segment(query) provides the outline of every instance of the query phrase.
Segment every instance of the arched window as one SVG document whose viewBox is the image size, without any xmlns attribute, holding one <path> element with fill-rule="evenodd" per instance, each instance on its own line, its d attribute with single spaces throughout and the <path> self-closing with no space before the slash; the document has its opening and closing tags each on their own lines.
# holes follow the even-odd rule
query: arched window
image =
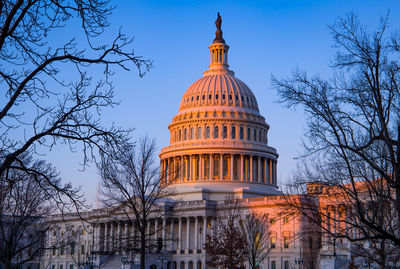
<svg viewBox="0 0 400 269">
<path fill-rule="evenodd" d="M 232 126 L 231 131 L 231 138 L 234 139 L 236 138 L 236 130 L 235 126 Z"/>
<path fill-rule="evenodd" d="M 202 129 L 199 125 L 197 135 L 197 139 L 201 139 L 202 137 Z"/>
<path fill-rule="evenodd" d="M 206 132 L 205 137 L 206 139 L 210 138 L 210 126 L 207 126 L 206 128 Z"/>
<path fill-rule="evenodd" d="M 223 126 L 223 138 L 226 139 L 227 137 L 227 126 Z"/>
<path fill-rule="evenodd" d="M 214 129 L 214 138 L 218 138 L 219 136 L 219 130 L 218 126 L 215 126 Z"/>
</svg>

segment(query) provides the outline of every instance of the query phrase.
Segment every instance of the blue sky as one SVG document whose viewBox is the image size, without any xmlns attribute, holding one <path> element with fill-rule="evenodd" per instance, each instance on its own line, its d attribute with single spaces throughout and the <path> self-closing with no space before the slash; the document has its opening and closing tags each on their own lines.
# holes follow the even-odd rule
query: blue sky
<svg viewBox="0 0 400 269">
<path fill-rule="evenodd" d="M 134 137 L 146 134 L 156 138 L 159 149 L 168 145 L 169 139 L 168 125 L 177 112 L 181 98 L 188 87 L 202 75 L 209 65 L 209 55 L 208 46 L 214 38 L 216 13 L 220 12 L 223 20 L 222 27 L 224 38 L 230 47 L 229 56 L 230 69 L 251 88 L 257 99 L 262 114 L 270 126 L 269 137 L 269 144 L 277 149 L 280 155 L 278 163 L 278 180 L 284 182 L 288 180 L 296 166 L 295 158 L 301 151 L 301 140 L 304 133 L 305 121 L 301 109 L 297 111 L 289 110 L 277 103 L 277 96 L 270 86 L 271 74 L 279 78 L 289 76 L 291 71 L 296 68 L 304 69 L 311 74 L 319 74 L 327 77 L 330 73 L 328 64 L 334 52 L 331 36 L 327 25 L 333 23 L 337 17 L 353 11 L 358 15 L 362 23 L 372 28 L 379 22 L 379 16 L 390 10 L 390 18 L 389 31 L 400 30 L 400 1 L 333 1 L 164 1 L 131 1 L 116 1 L 117 6 L 110 19 L 111 27 L 101 39 L 110 40 L 121 25 L 124 33 L 134 38 L 134 47 L 137 54 L 153 60 L 153 68 L 142 78 L 138 77 L 136 70 L 115 72 L 114 80 L 116 99 L 121 101 L 120 106 L 103 113 L 104 124 L 114 122 L 118 125 L 129 128 L 135 128 Z M 79 172 L 79 154 L 68 154 L 65 148 L 60 148 L 47 155 L 61 172 L 65 180 L 82 186 L 88 201 L 95 201 L 98 178 L 95 168 L 90 168 L 83 172 Z"/>
</svg>

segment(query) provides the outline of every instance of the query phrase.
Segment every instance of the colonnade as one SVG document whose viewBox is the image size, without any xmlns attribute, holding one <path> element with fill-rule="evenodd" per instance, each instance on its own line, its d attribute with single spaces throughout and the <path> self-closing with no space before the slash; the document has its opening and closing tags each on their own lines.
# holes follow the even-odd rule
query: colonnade
<svg viewBox="0 0 400 269">
<path fill-rule="evenodd" d="M 165 158 L 161 160 L 161 166 L 163 179 L 167 182 L 181 182 L 203 180 L 229 180 L 244 181 L 256 183 L 264 183 L 277 185 L 277 173 L 276 160 L 262 156 L 241 154 L 213 154 L 196 154 L 177 156 Z"/>
<path fill-rule="evenodd" d="M 163 251 L 180 254 L 199 253 L 204 253 L 204 244 L 206 240 L 207 231 L 213 224 L 215 220 L 211 217 L 197 216 L 187 216 L 183 217 L 177 217 L 150 219 L 148 222 L 146 232 L 148 242 L 156 247 L 158 238 L 163 238 Z M 126 249 L 131 249 L 134 243 L 139 244 L 139 234 L 134 225 L 125 221 L 108 221 L 110 222 L 97 223 L 94 228 L 94 245 L 96 250 L 100 252 L 109 252 L 124 253 Z M 130 244 L 129 246 L 125 244 Z"/>
</svg>

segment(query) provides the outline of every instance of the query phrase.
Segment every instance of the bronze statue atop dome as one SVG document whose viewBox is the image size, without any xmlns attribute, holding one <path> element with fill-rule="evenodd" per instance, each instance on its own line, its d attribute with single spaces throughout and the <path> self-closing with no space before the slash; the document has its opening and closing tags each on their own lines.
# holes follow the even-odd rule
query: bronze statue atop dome
<svg viewBox="0 0 400 269">
<path fill-rule="evenodd" d="M 221 29 L 222 20 L 219 12 L 218 11 L 218 16 L 216 21 L 215 22 L 217 28 L 216 32 L 216 36 L 213 42 L 214 43 L 225 43 L 225 41 L 222 36 L 223 33 Z"/>
</svg>

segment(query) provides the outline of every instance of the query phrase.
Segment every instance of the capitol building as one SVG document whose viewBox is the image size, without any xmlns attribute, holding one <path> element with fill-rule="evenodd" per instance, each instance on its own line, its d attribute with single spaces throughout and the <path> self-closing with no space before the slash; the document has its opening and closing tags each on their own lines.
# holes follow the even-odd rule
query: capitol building
<svg viewBox="0 0 400 269">
<path fill-rule="evenodd" d="M 188 87 L 181 100 L 179 108 L 168 127 L 170 134 L 170 143 L 159 153 L 161 170 L 166 176 L 163 180 L 175 190 L 168 199 L 177 202 L 172 209 L 167 202 L 161 202 L 148 223 L 148 231 L 154 231 L 154 239 L 163 238 L 164 246 L 160 252 L 147 254 L 146 268 L 181 269 L 200 269 L 209 268 L 206 264 L 207 254 L 204 248 L 206 237 L 224 209 L 227 197 L 234 197 L 249 211 L 268 215 L 270 220 L 271 251 L 262 263 L 258 265 L 260 269 L 319 268 L 340 268 L 341 261 L 345 265 L 350 257 L 349 243 L 344 241 L 331 244 L 331 240 L 321 232 L 317 238 L 307 233 L 309 226 L 306 218 L 300 215 L 288 215 L 283 193 L 279 190 L 277 179 L 278 152 L 268 141 L 269 124 L 260 112 L 256 97 L 248 86 L 238 78 L 228 65 L 228 57 L 229 47 L 223 38 L 219 27 L 214 41 L 209 46 L 210 54 L 209 67 L 198 80 Z M 92 267 L 97 268 L 138 268 L 139 257 L 125 252 L 110 242 L 109 235 L 135 234 L 135 228 L 125 220 L 124 214 L 115 209 L 104 208 L 82 213 L 85 223 L 77 215 L 59 216 L 49 216 L 48 221 L 53 226 L 44 242 L 49 245 L 70 226 L 81 227 L 81 235 L 73 253 L 67 249 L 56 249 L 46 252 L 40 259 L 40 267 L 54 269 L 74 269 L 83 264 L 82 259 L 90 257 Z"/>
</svg>

